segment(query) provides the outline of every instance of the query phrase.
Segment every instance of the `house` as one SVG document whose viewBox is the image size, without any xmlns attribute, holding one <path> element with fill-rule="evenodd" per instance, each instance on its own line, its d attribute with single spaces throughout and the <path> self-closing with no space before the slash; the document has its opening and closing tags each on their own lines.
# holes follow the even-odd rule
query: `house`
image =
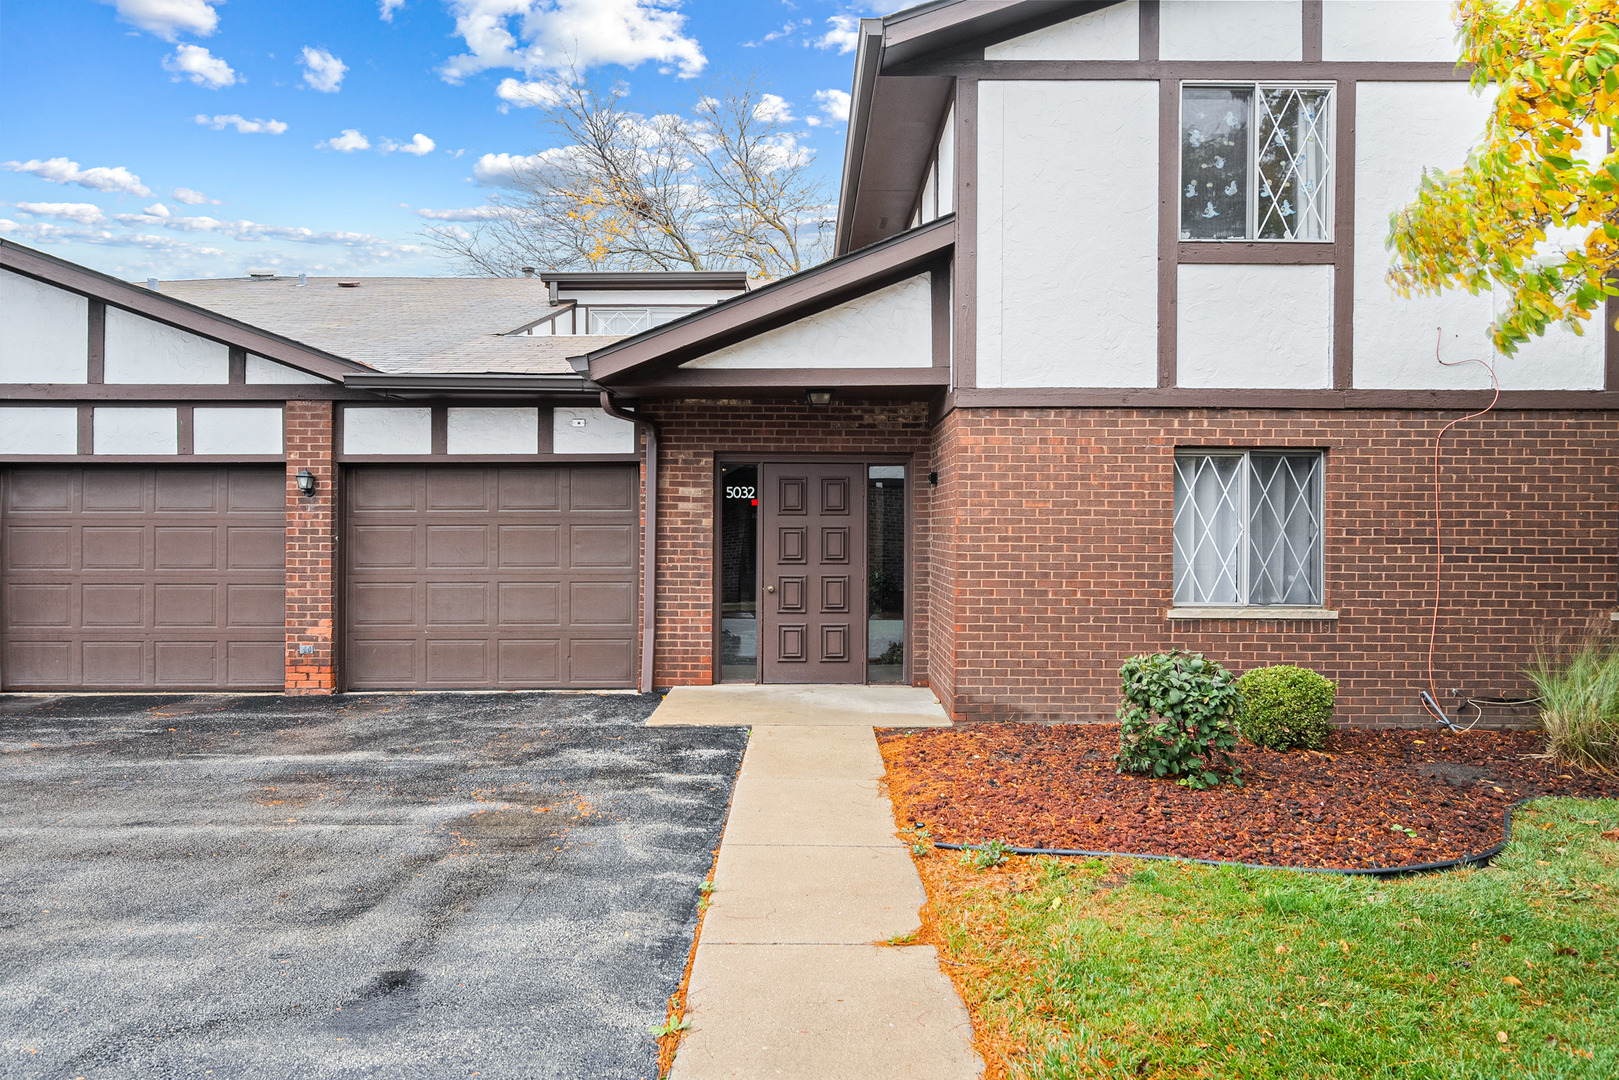
<svg viewBox="0 0 1619 1080">
<path fill-rule="evenodd" d="M 1237 668 L 1302 662 L 1339 681 L 1340 718 L 1369 724 L 1416 720 L 1434 633 L 1435 682 L 1445 700 L 1516 696 L 1535 641 L 1616 607 L 1619 339 L 1606 326 L 1552 333 L 1509 358 L 1490 353 L 1491 297 L 1395 298 L 1385 283 L 1387 216 L 1407 201 L 1423 168 L 1460 163 L 1486 111 L 1457 68 L 1446 0 L 1289 0 L 1083 3 L 982 0 L 931 3 L 861 24 L 833 260 L 755 289 L 735 276 L 560 275 L 478 282 L 277 280 L 127 285 L 15 245 L 0 246 L 3 498 L 1 684 L 10 689 L 248 687 L 306 691 L 430 687 L 641 686 L 737 681 L 930 684 L 956 719 L 1109 717 L 1124 656 L 1178 645 Z M 1445 568 L 1435 628 L 1434 440 L 1445 422 L 1489 404 L 1490 375 L 1466 358 L 1489 359 L 1503 388 L 1496 410 L 1447 437 L 1440 488 Z"/>
</svg>

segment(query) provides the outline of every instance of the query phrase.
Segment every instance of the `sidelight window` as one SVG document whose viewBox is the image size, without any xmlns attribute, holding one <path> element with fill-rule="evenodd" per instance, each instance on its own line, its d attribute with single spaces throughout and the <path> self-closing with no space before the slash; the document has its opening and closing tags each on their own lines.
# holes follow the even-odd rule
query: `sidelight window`
<svg viewBox="0 0 1619 1080">
<path fill-rule="evenodd" d="M 1332 191 L 1331 128 L 1331 88 L 1326 86 L 1282 86 L 1265 84 L 1183 86 L 1181 107 L 1181 240 L 1330 240 Z"/>
<path fill-rule="evenodd" d="M 1175 460 L 1174 523 L 1174 601 L 1178 604 L 1213 605 L 1319 605 L 1322 601 L 1322 522 L 1323 454 L 1251 452 L 1178 453 Z"/>
</svg>

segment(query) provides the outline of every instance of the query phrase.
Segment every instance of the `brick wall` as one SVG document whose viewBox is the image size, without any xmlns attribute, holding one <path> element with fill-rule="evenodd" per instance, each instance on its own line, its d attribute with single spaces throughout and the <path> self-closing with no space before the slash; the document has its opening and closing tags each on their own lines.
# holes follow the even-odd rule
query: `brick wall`
<svg viewBox="0 0 1619 1080">
<path fill-rule="evenodd" d="M 285 420 L 287 486 L 286 597 L 286 664 L 285 691 L 290 694 L 327 694 L 335 692 L 334 627 L 336 577 L 334 563 L 336 529 L 335 496 L 337 479 L 332 401 L 287 401 Z M 295 476 L 300 469 L 307 469 L 318 478 L 315 497 L 307 498 L 297 491 Z"/>
<path fill-rule="evenodd" d="M 940 474 L 932 566 L 932 681 L 958 719 L 1111 719 L 1117 699 L 1116 668 L 1129 654 L 1178 646 L 1206 653 L 1236 670 L 1282 662 L 1306 664 L 1339 682 L 1339 719 L 1355 723 L 1421 722 L 1416 695 L 1425 685 L 1434 582 L 1433 439 L 1446 419 L 1431 413 L 1099 410 L 975 410 L 950 414 L 935 433 L 934 454 Z M 1619 415 L 1503 412 L 1453 428 L 1445 440 L 1443 496 L 1446 574 L 1434 679 L 1446 701 L 1455 687 L 1477 697 L 1526 693 L 1521 673 L 1540 634 L 1575 631 L 1615 608 L 1619 530 L 1615 502 L 1619 463 Z M 1326 458 L 1325 602 L 1341 616 L 1334 622 L 1171 621 L 1173 456 L 1177 446 L 1323 447 Z"/>
<path fill-rule="evenodd" d="M 806 461 L 823 454 L 911 454 L 913 580 L 907 582 L 912 614 L 913 680 L 926 681 L 927 658 L 929 488 L 927 482 L 930 437 L 926 405 L 842 402 L 821 409 L 795 403 L 694 401 L 648 403 L 647 414 L 660 425 L 660 461 L 655 680 L 657 686 L 709 684 L 713 679 L 714 469 L 717 454 L 801 455 Z"/>
</svg>

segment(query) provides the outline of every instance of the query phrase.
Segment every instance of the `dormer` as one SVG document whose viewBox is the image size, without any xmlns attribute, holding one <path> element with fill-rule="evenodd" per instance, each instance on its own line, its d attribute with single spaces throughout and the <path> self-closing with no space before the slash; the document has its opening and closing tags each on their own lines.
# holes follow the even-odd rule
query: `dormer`
<svg viewBox="0 0 1619 1080">
<path fill-rule="evenodd" d="M 656 327 L 746 291 L 750 285 L 745 271 L 689 271 L 685 272 L 558 272 L 539 275 L 548 290 L 550 308 L 542 317 L 516 331 L 527 336 L 631 335 Z"/>
</svg>

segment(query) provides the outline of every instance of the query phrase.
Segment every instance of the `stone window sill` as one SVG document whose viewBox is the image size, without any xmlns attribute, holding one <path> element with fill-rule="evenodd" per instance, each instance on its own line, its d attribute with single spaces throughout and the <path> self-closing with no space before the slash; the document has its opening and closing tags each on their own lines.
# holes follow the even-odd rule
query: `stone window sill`
<svg viewBox="0 0 1619 1080">
<path fill-rule="evenodd" d="M 1169 609 L 1165 617 L 1170 620 L 1242 620 L 1303 621 L 1336 621 L 1339 615 L 1338 611 L 1316 607 L 1290 606 L 1182 606 Z"/>
</svg>

